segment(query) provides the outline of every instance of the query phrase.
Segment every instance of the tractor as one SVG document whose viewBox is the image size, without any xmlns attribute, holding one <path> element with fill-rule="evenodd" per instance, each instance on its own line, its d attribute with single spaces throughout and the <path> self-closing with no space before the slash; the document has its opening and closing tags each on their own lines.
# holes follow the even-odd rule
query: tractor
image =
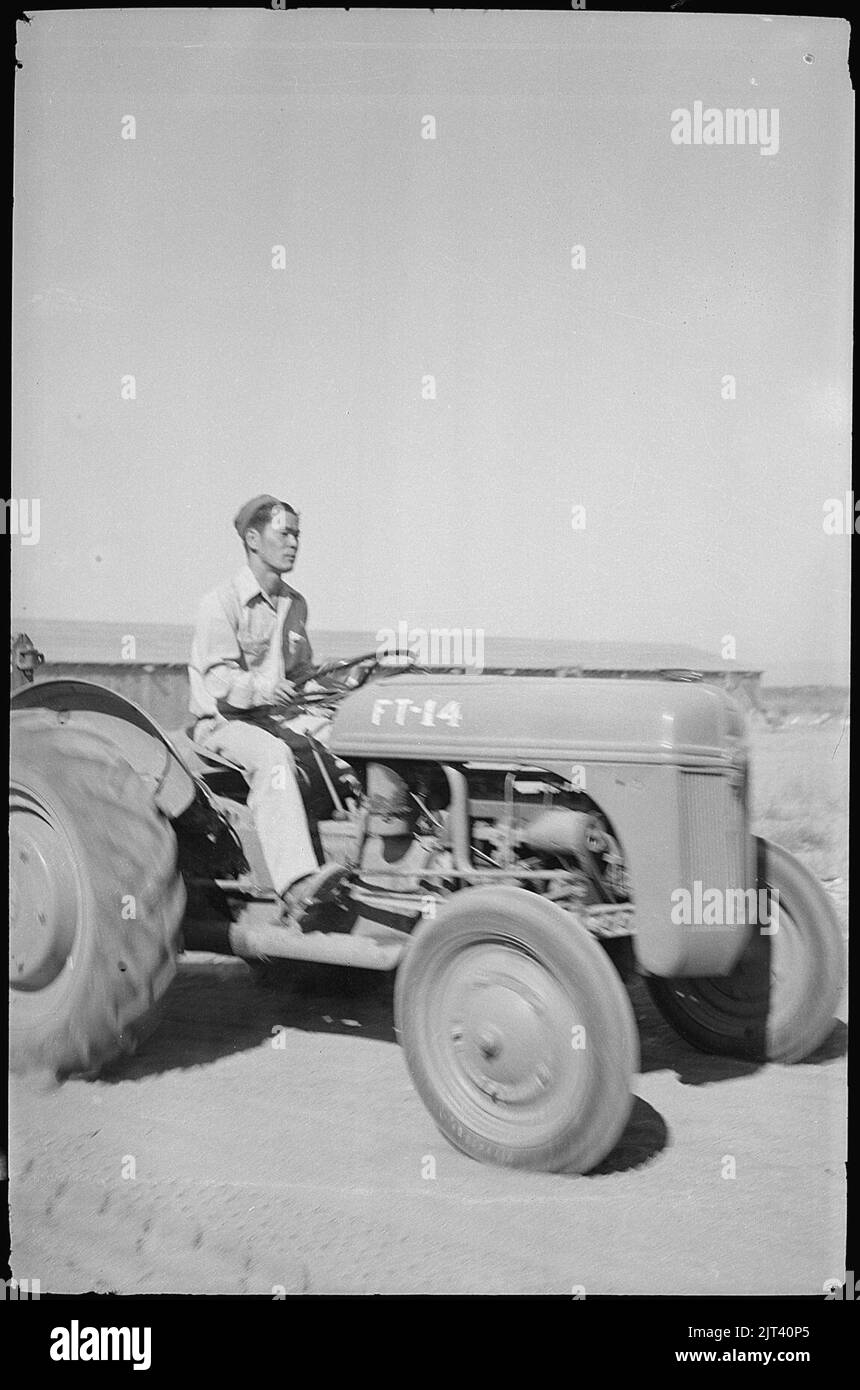
<svg viewBox="0 0 860 1390">
<path fill-rule="evenodd" d="M 626 679 L 419 670 L 410 659 L 367 655 L 329 665 L 344 683 L 306 698 L 307 706 L 332 718 L 327 750 L 308 734 L 297 756 L 319 858 L 345 868 L 338 899 L 309 930 L 283 924 L 246 802 L 248 789 L 240 769 L 197 748 L 184 730 L 167 733 L 141 707 L 114 691 L 81 679 L 35 679 L 27 642 L 16 657 L 11 706 L 11 871 L 10 1056 L 13 1070 L 91 1076 L 138 1045 L 152 1024 L 183 949 L 237 954 L 261 971 L 273 960 L 311 961 L 393 972 L 395 1027 L 414 1086 L 441 1131 L 456 1148 L 483 1162 L 548 1171 L 587 1172 L 609 1155 L 627 1125 L 639 1061 L 637 1027 L 623 977 L 638 971 L 665 1019 L 696 1049 L 759 1061 L 800 1062 L 828 1037 L 844 979 L 844 942 L 823 887 L 790 852 L 750 832 L 750 761 L 742 711 L 730 693 L 688 672 L 665 672 L 664 678 Z"/>
</svg>

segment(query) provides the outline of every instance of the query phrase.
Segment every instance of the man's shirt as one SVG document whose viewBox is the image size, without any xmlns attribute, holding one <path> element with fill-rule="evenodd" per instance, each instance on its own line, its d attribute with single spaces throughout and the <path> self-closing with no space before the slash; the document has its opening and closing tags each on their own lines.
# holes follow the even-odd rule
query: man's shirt
<svg viewBox="0 0 860 1390">
<path fill-rule="evenodd" d="M 307 606 L 304 597 L 282 580 L 279 588 L 271 598 L 263 590 L 246 564 L 229 581 L 206 595 L 200 606 L 189 665 L 190 709 L 195 720 L 217 721 L 273 702 L 275 684 L 284 678 L 294 680 L 307 676 L 313 669 L 313 652 L 306 632 Z"/>
</svg>

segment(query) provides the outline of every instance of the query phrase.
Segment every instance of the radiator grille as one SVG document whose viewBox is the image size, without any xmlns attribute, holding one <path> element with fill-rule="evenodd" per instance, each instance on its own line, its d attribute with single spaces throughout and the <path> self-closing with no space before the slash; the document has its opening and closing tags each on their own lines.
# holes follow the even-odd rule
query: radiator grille
<svg viewBox="0 0 860 1390">
<path fill-rule="evenodd" d="M 745 815 L 742 796 L 732 788 L 729 778 L 725 775 L 694 773 L 680 773 L 680 825 L 683 869 L 687 887 L 691 889 L 695 880 L 700 881 L 704 891 L 711 889 L 747 888 Z"/>
</svg>

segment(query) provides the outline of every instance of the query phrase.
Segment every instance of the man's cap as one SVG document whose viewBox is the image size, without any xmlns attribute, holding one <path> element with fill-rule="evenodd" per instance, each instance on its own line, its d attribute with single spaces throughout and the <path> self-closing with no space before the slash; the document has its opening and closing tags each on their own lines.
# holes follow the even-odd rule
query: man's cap
<svg viewBox="0 0 860 1390">
<path fill-rule="evenodd" d="M 258 511 L 264 507 L 277 507 L 288 513 L 293 514 L 293 509 L 286 503 L 272 495 L 262 494 L 251 499 L 242 506 L 234 518 L 234 525 L 240 537 L 244 540 L 245 533 Z"/>
</svg>

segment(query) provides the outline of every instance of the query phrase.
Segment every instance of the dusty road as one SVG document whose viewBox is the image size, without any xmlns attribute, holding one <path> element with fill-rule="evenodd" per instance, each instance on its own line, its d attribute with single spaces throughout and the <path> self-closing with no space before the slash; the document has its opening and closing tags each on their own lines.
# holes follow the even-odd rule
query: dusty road
<svg viewBox="0 0 860 1390">
<path fill-rule="evenodd" d="M 138 1056 L 106 1079 L 40 1090 L 16 1080 L 11 1095 L 11 1199 L 14 1272 L 53 1292 L 447 1292 L 610 1293 L 821 1293 L 823 1280 L 843 1273 L 844 1024 L 810 1063 L 759 1069 L 695 1053 L 663 1023 L 638 982 L 631 989 L 642 1036 L 642 1065 L 631 1122 L 620 1144 L 598 1172 L 585 1177 L 545 1176 L 485 1168 L 454 1152 L 437 1132 L 414 1092 L 394 1038 L 389 977 L 317 973 L 270 991 L 259 988 L 243 963 L 189 955 L 169 996 L 165 1021 Z"/>
</svg>

